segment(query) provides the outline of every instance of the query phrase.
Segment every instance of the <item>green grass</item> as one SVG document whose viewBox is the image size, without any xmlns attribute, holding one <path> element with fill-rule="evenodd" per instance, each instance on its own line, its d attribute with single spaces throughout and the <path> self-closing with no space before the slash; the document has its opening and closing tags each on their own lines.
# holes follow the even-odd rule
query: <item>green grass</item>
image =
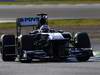
<svg viewBox="0 0 100 75">
<path fill-rule="evenodd" d="M 16 0 L 16 2 L 0 2 L 0 5 L 7 4 L 5 5 L 9 5 L 22 4 L 72 4 L 85 3 L 90 3 L 88 4 L 95 3 L 100 3 L 100 0 Z"/>
<path fill-rule="evenodd" d="M 55 26 L 60 27 L 58 26 L 62 27 L 73 26 L 100 26 L 100 19 L 57 19 L 59 20 L 55 19 L 57 20 L 49 20 L 48 22 L 49 26 Z M 9 29 L 16 28 L 16 24 L 14 23 L 0 23 L 0 29 Z"/>
<path fill-rule="evenodd" d="M 16 24 L 14 23 L 0 23 L 0 29 L 9 29 L 16 28 Z"/>
<path fill-rule="evenodd" d="M 65 19 L 61 20 L 49 20 L 49 24 L 52 26 L 65 26 L 63 27 L 68 26 L 97 26 L 98 25 L 99 27 L 100 23 L 100 19 Z"/>
<path fill-rule="evenodd" d="M 100 4 L 100 0 L 16 0 L 16 2 L 21 3 L 29 3 L 33 4 L 31 3 L 35 4 L 33 3 L 38 4 L 47 4 L 45 3 L 50 4 L 58 4 L 65 3 L 63 4 L 72 3 L 98 3 L 99 2 Z"/>
<path fill-rule="evenodd" d="M 100 0 L 16 0 L 16 2 L 0 2 L 0 5 L 7 4 L 5 5 L 9 5 L 22 4 L 71 4 L 84 3 L 100 3 Z"/>
</svg>

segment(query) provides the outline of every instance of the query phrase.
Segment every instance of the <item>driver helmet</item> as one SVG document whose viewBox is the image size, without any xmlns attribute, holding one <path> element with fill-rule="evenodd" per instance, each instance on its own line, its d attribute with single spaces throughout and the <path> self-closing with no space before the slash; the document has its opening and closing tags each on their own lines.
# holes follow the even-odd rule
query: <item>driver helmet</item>
<svg viewBox="0 0 100 75">
<path fill-rule="evenodd" d="M 48 25 L 43 25 L 40 27 L 40 31 L 43 32 L 49 32 L 50 29 Z"/>
</svg>

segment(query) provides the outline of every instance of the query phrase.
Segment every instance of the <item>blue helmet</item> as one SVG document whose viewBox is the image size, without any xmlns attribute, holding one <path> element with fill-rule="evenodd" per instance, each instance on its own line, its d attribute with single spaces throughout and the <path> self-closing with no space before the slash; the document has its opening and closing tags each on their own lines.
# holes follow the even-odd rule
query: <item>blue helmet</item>
<svg viewBox="0 0 100 75">
<path fill-rule="evenodd" d="M 40 31 L 45 32 L 49 32 L 50 29 L 48 25 L 43 25 L 40 27 Z"/>
</svg>

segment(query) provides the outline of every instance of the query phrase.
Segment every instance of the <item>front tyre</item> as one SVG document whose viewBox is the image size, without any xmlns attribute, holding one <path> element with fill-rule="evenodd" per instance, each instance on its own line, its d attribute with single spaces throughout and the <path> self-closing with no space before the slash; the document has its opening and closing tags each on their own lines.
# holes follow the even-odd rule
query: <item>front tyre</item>
<svg viewBox="0 0 100 75">
<path fill-rule="evenodd" d="M 85 32 L 79 32 L 75 34 L 74 39 L 75 45 L 74 43 L 75 47 L 76 48 L 91 48 L 91 45 L 89 37 L 87 33 Z"/>
<path fill-rule="evenodd" d="M 90 40 L 88 34 L 85 32 L 78 32 L 80 33 L 76 33 L 74 37 L 74 43 L 75 41 L 74 47 L 77 48 L 78 52 L 79 51 L 76 55 L 76 59 L 81 62 L 84 62 L 88 61 L 91 56 L 93 56 L 93 53 L 92 53 Z"/>
<path fill-rule="evenodd" d="M 83 51 L 83 53 L 82 51 L 80 55 L 76 55 L 76 57 L 77 61 L 81 62 L 85 62 L 88 61 L 91 56 L 90 57 L 90 52 L 88 51 Z"/>
</svg>

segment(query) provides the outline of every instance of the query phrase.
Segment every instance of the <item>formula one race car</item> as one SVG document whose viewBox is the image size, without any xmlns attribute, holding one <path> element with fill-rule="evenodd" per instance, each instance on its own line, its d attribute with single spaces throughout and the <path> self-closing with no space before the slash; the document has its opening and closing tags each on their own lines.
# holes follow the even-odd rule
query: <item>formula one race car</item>
<svg viewBox="0 0 100 75">
<path fill-rule="evenodd" d="M 79 32 L 74 35 L 74 36 L 69 32 L 65 32 L 61 30 L 57 30 L 49 28 L 47 21 L 47 14 L 39 14 L 35 17 L 26 17 L 18 18 L 16 22 L 16 29 L 17 33 L 16 35 L 4 34 L 1 36 L 2 48 L 1 53 L 3 62 L 4 61 L 15 61 L 16 58 L 18 58 L 20 62 L 30 62 L 34 59 L 38 59 L 41 60 L 45 59 L 48 60 L 59 61 L 66 60 L 68 57 L 73 56 L 79 61 L 88 61 L 91 56 L 93 56 L 92 50 L 90 42 L 90 40 L 87 33 L 85 32 Z M 22 27 L 28 27 L 31 26 L 33 27 L 33 31 L 32 31 L 27 34 L 22 33 Z"/>
</svg>

